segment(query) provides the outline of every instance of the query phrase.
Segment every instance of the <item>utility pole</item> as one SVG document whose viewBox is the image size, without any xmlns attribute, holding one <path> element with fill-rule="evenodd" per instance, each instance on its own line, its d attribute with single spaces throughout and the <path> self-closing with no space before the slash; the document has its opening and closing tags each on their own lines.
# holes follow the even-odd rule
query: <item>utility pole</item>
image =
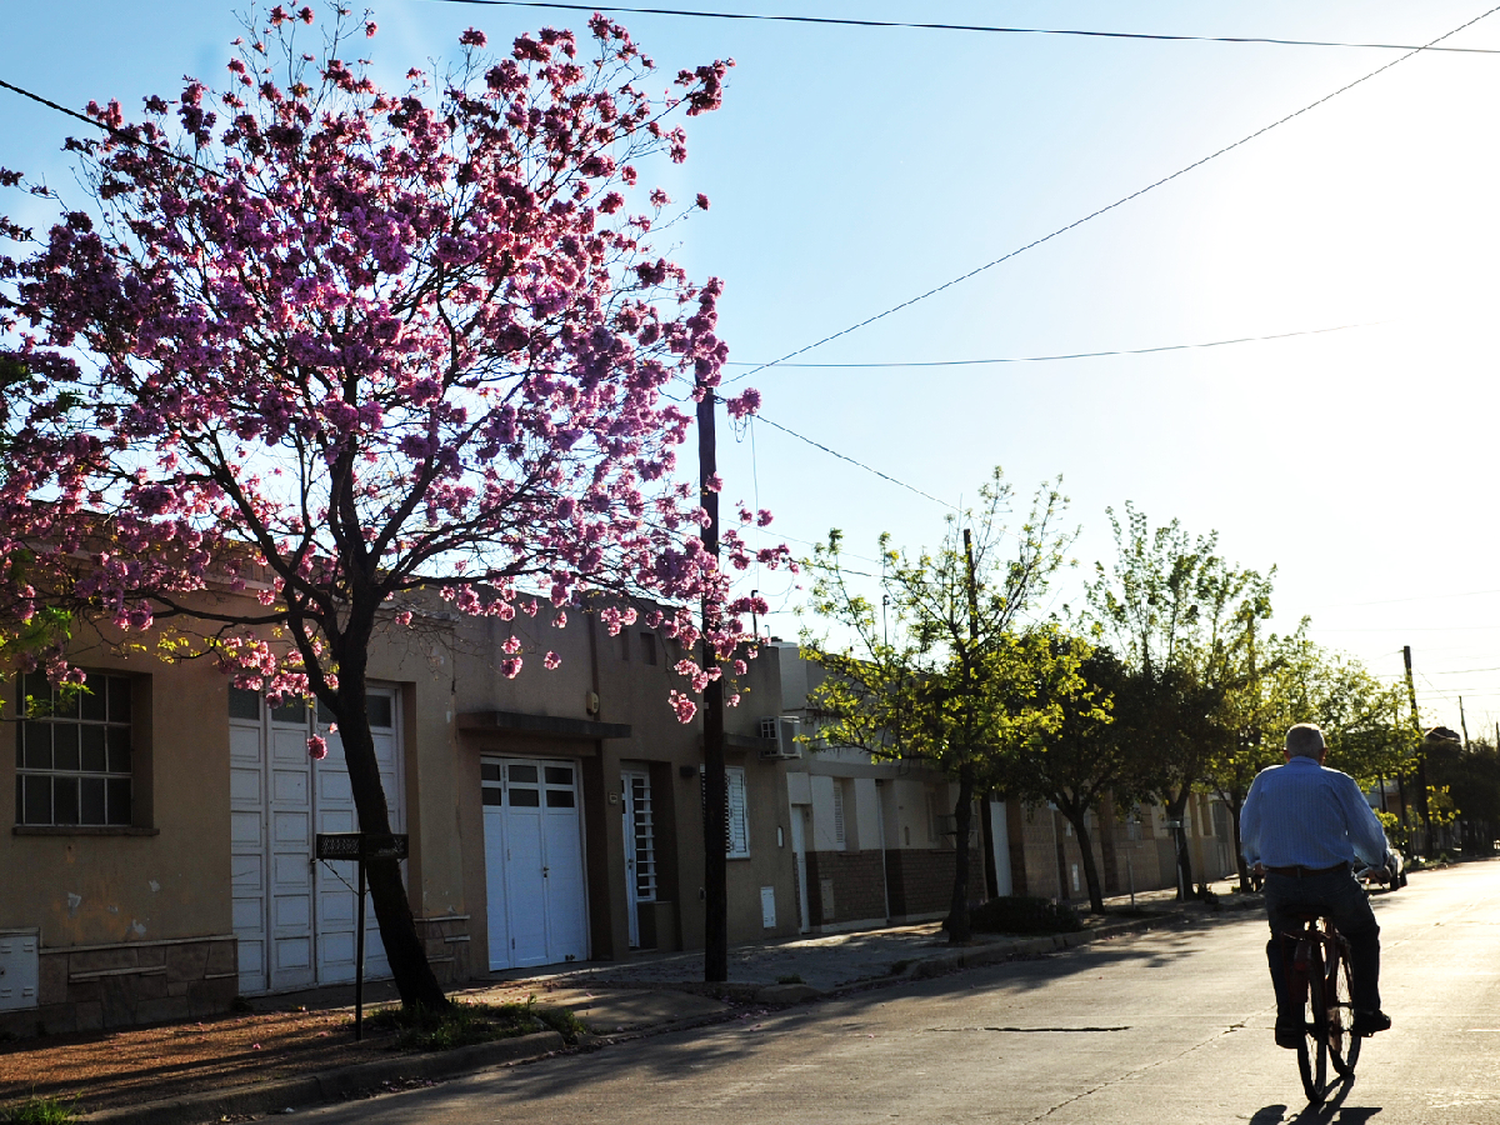
<svg viewBox="0 0 1500 1125">
<path fill-rule="evenodd" d="M 1458 699 L 1460 710 L 1461 729 L 1463 736 L 1463 748 L 1466 754 L 1469 748 L 1469 741 L 1463 704 L 1462 696 L 1460 695 Z"/>
<path fill-rule="evenodd" d="M 711 678 L 704 691 L 704 827 L 705 983 L 720 983 L 728 980 L 727 953 L 727 786 L 724 755 L 723 679 Z M 717 473 L 715 419 L 716 396 L 711 388 L 701 387 L 702 396 L 697 406 L 699 441 L 701 503 L 709 519 L 703 534 L 704 549 L 717 563 L 720 555 L 719 532 L 719 498 L 712 482 Z M 718 622 L 718 608 L 708 596 L 702 602 L 701 666 L 706 673 L 715 667 L 718 659 L 708 635 Z"/>
<path fill-rule="evenodd" d="M 1423 855 L 1429 855 L 1431 851 L 1431 832 L 1430 828 L 1425 763 L 1426 754 L 1425 741 L 1418 747 L 1416 779 L 1417 787 L 1417 809 L 1421 820 Z M 1408 689 L 1413 727 L 1420 739 L 1423 734 L 1418 714 L 1412 666 L 1411 646 L 1403 646 L 1406 682 Z"/>
</svg>

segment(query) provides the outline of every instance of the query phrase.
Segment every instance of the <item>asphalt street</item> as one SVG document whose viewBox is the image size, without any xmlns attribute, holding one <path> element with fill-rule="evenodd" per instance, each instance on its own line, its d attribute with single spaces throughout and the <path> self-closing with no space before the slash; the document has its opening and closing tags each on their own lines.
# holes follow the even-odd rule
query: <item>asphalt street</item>
<svg viewBox="0 0 1500 1125">
<path fill-rule="evenodd" d="M 1181 927 L 1120 937 L 1042 958 L 855 994 L 708 1027 L 475 1075 L 432 1088 L 295 1114 L 319 1125 L 475 1125 L 482 1123 L 648 1122 L 652 1125 L 762 1125 L 774 1122 L 987 1122 L 1110 1123 L 1281 1122 L 1500 1123 L 1500 862 L 1416 874 L 1406 889 L 1374 899 L 1383 931 L 1385 1007 L 1396 1023 L 1391 1031 L 1366 1042 L 1356 1080 L 1337 1103 L 1314 1110 L 1305 1105 L 1292 1053 L 1274 1047 L 1273 1005 L 1264 966 L 1265 922 L 1252 912 L 1193 918 Z"/>
</svg>

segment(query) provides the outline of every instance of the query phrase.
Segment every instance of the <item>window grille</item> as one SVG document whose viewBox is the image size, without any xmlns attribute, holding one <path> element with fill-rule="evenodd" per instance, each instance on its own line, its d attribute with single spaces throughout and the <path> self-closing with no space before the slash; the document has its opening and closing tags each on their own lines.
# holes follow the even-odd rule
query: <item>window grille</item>
<svg viewBox="0 0 1500 1125">
<path fill-rule="evenodd" d="M 629 781 L 635 852 L 635 869 L 636 897 L 638 901 L 655 901 L 657 892 L 657 870 L 654 837 L 654 824 L 649 779 L 646 775 L 629 775 Z"/>
<path fill-rule="evenodd" d="M 22 825 L 59 826 L 111 826 L 132 824 L 132 775 L 131 680 L 124 676 L 96 674 L 88 676 L 88 690 L 59 699 L 43 674 L 32 673 L 21 677 L 18 713 L 25 714 L 28 695 L 37 703 L 43 713 L 20 723 L 16 762 L 16 822 Z"/>
</svg>

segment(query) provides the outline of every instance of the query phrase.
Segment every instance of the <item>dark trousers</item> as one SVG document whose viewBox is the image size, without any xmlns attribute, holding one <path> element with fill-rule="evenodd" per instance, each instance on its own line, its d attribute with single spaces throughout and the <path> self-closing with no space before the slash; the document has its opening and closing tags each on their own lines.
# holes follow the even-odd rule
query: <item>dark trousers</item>
<svg viewBox="0 0 1500 1125">
<path fill-rule="evenodd" d="M 1349 940 L 1352 1000 L 1355 1010 L 1372 1012 L 1380 1009 L 1379 978 L 1379 928 L 1366 894 L 1348 869 L 1300 878 L 1268 873 L 1263 888 L 1271 937 L 1267 947 L 1268 964 L 1278 1005 L 1278 1023 L 1297 1025 L 1302 1021 L 1300 1005 L 1290 996 L 1284 957 L 1279 935 L 1297 931 L 1302 927 L 1296 916 L 1299 912 L 1316 912 L 1331 918 L 1339 931 Z"/>
</svg>

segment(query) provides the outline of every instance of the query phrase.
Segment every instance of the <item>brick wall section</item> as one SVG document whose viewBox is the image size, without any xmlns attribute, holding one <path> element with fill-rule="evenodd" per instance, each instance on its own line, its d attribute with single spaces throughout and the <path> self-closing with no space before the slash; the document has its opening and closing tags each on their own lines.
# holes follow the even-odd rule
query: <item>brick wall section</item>
<svg viewBox="0 0 1500 1125">
<path fill-rule="evenodd" d="M 821 926 L 836 922 L 886 918 L 881 851 L 877 850 L 856 851 L 811 851 L 807 853 L 808 899 L 812 925 Z M 823 899 L 823 880 L 832 880 L 833 901 L 830 909 Z"/>
<path fill-rule="evenodd" d="M 423 943 L 430 964 L 439 983 L 447 985 L 468 981 L 471 971 L 470 956 L 469 914 L 416 919 L 418 934 Z"/>
<path fill-rule="evenodd" d="M 945 913 L 950 909 L 956 859 L 956 852 L 945 849 L 922 850 L 914 849 L 894 849 L 886 851 L 886 863 L 890 894 L 891 917 L 909 917 L 922 914 Z M 969 860 L 968 897 L 970 902 L 980 902 L 985 896 L 983 858 L 979 850 L 971 850 Z"/>
<path fill-rule="evenodd" d="M 200 1017 L 227 1012 L 238 990 L 236 939 L 227 936 L 164 942 L 138 942 L 73 949 L 40 949 L 39 958 L 38 1007 L 0 1013 L 0 1031 L 19 1036 L 73 1032 Z"/>
</svg>

